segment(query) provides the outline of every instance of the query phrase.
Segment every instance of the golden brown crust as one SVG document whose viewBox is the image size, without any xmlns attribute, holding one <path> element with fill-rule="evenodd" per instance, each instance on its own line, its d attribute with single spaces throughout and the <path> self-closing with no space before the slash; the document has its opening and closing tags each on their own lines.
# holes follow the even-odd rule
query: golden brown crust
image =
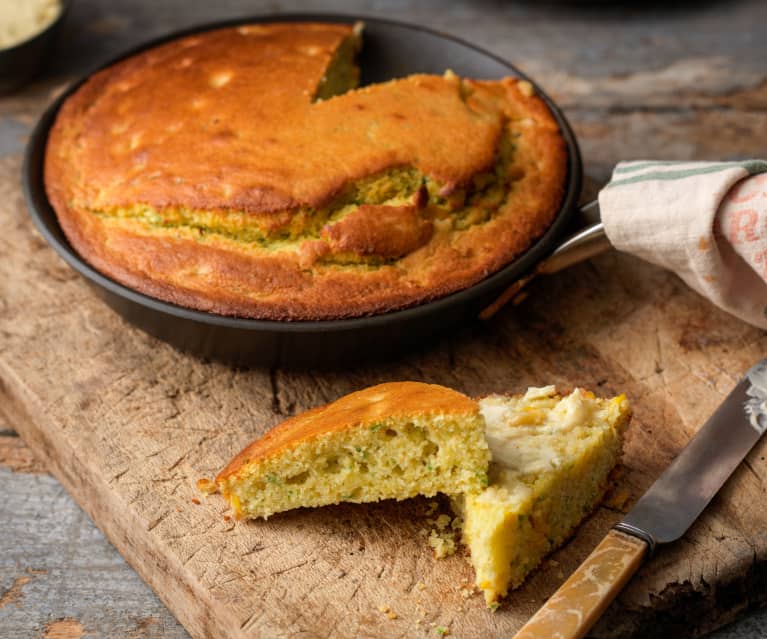
<svg viewBox="0 0 767 639">
<path fill-rule="evenodd" d="M 415 206 L 362 205 L 353 212 L 335 224 L 328 225 L 323 229 L 320 242 L 328 247 L 328 253 L 344 254 L 348 253 L 361 257 L 371 255 L 385 258 L 399 258 L 418 249 L 429 240 L 433 232 L 433 226 Z"/>
<path fill-rule="evenodd" d="M 270 24 L 224 29 L 183 38 L 139 54 L 94 75 L 64 104 L 50 133 L 45 165 L 46 192 L 73 247 L 98 270 L 133 289 L 184 306 L 227 315 L 286 320 L 343 318 L 384 312 L 434 299 L 474 284 L 518 256 L 549 226 L 561 202 L 566 174 L 566 154 L 563 140 L 545 104 L 511 79 L 476 82 L 449 77 L 415 76 L 352 91 L 321 102 L 310 101 L 330 61 L 351 30 L 347 24 Z M 422 191 L 409 203 L 364 206 L 315 230 L 291 243 L 279 242 L 297 223 L 297 211 L 326 206 L 352 182 L 390 170 L 411 167 L 442 186 L 443 195 L 470 183 L 475 175 L 492 169 L 504 130 L 514 141 L 513 179 L 507 199 L 492 216 L 461 226 L 447 222 Z M 187 225 L 152 224 L 113 214 L 116 209 L 136 205 L 152 207 L 162 216 L 178 209 L 208 212 L 224 222 L 238 216 L 267 235 L 267 242 L 247 241 Z"/>
<path fill-rule="evenodd" d="M 218 483 L 238 473 L 246 464 L 274 456 L 301 443 L 321 436 L 386 420 L 402 418 L 416 418 L 429 414 L 456 415 L 477 415 L 479 410 L 478 404 L 468 397 L 456 391 L 442 386 L 417 382 L 392 382 L 378 385 L 347 395 L 332 403 L 306 411 L 281 423 L 241 451 L 219 474 L 216 479 Z"/>
</svg>

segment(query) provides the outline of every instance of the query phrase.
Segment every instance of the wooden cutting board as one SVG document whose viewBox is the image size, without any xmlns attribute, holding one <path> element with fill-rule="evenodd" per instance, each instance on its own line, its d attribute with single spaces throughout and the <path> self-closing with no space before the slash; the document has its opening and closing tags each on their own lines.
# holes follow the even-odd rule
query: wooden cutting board
<svg viewBox="0 0 767 639">
<path fill-rule="evenodd" d="M 287 416 L 377 382 L 410 379 L 441 383 L 471 394 L 523 390 L 529 385 L 585 386 L 607 396 L 625 391 L 636 410 L 624 456 L 626 469 L 617 492 L 628 491 L 632 502 L 652 482 L 752 363 L 765 355 L 766 335 L 714 309 L 673 276 L 630 257 L 612 254 L 533 285 L 529 300 L 426 351 L 390 364 L 319 374 L 266 370 L 237 370 L 188 357 L 130 327 L 104 305 L 31 228 L 18 186 L 19 159 L 7 156 L 0 165 L 0 411 L 194 637 L 434 637 L 439 625 L 456 637 L 509 637 L 570 573 L 621 514 L 615 507 L 601 507 L 553 557 L 494 614 L 486 610 L 480 596 L 466 592 L 473 575 L 462 555 L 435 561 L 420 531 L 427 527 L 427 500 L 361 506 L 345 505 L 276 516 L 265 522 L 230 522 L 220 496 L 202 497 L 195 488 L 197 478 L 212 476 L 245 444 Z M 598 637 L 663 637 L 701 634 L 767 597 L 767 517 L 764 513 L 765 446 L 758 446 L 684 540 L 657 553 L 615 603 L 593 634 Z"/>
</svg>

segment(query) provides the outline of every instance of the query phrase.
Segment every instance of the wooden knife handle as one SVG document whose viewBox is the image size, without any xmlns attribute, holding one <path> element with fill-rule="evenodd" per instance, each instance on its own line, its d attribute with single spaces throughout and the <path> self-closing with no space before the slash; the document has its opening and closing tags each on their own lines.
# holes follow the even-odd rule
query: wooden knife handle
<svg viewBox="0 0 767 639">
<path fill-rule="evenodd" d="M 649 546 L 646 542 L 616 530 L 611 530 L 590 555 L 516 635 L 513 639 L 582 639 L 640 566 Z"/>
</svg>

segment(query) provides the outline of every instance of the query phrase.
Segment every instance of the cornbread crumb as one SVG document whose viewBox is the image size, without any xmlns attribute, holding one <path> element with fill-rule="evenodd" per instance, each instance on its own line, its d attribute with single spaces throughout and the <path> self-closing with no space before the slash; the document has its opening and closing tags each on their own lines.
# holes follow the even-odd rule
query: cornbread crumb
<svg viewBox="0 0 767 639">
<path fill-rule="evenodd" d="M 394 612 L 393 612 L 389 606 L 381 605 L 378 607 L 379 611 L 385 614 L 388 618 L 393 620 L 398 618 L 398 615 Z"/>
<path fill-rule="evenodd" d="M 606 499 L 603 505 L 621 512 L 626 512 L 627 505 L 631 499 L 631 491 L 626 485 L 617 486 L 617 487 L 608 494 Z"/>
<path fill-rule="evenodd" d="M 427 522 L 434 527 L 428 534 L 428 543 L 434 552 L 435 558 L 441 559 L 454 554 L 457 548 L 456 538 L 457 534 L 461 527 L 461 521 L 460 517 L 453 518 L 446 514 L 440 514 L 436 519 L 427 519 Z"/>
<path fill-rule="evenodd" d="M 417 584 L 417 586 L 418 590 L 422 591 L 426 589 L 426 585 L 422 582 L 420 580 Z"/>
<path fill-rule="evenodd" d="M 197 480 L 196 485 L 198 490 L 202 493 L 206 495 L 210 495 L 216 493 L 218 489 L 214 481 L 206 478 L 202 478 Z"/>
<path fill-rule="evenodd" d="M 456 548 L 455 539 L 451 536 L 442 535 L 436 530 L 432 530 L 430 536 L 429 534 L 428 542 L 433 551 L 436 558 L 441 559 L 451 555 L 455 553 Z"/>
</svg>

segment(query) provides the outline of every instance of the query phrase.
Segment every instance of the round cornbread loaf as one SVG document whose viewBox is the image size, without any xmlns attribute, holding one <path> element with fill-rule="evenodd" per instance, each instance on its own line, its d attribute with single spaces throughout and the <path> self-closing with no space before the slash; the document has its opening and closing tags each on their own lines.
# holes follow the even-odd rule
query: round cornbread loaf
<svg viewBox="0 0 767 639">
<path fill-rule="evenodd" d="M 334 319 L 382 313 L 435 299 L 476 283 L 523 253 L 553 220 L 562 198 L 567 167 L 565 145 L 554 119 L 528 83 L 509 78 L 496 81 L 464 80 L 449 72 L 442 76 L 417 75 L 356 89 L 358 71 L 353 62 L 360 40 L 354 26 L 341 24 L 275 23 L 221 29 L 184 37 L 135 55 L 94 75 L 64 102 L 49 136 L 45 163 L 45 188 L 69 242 L 94 268 L 140 292 L 183 306 L 232 316 L 284 320 Z"/>
</svg>

